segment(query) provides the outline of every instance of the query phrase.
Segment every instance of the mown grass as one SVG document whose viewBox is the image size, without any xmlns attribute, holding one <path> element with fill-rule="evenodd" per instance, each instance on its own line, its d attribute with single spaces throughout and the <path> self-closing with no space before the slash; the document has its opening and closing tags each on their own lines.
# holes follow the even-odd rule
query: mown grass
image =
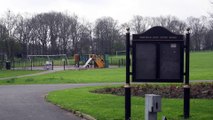
<svg viewBox="0 0 213 120">
<path fill-rule="evenodd" d="M 124 68 L 107 69 L 77 70 L 69 70 L 53 73 L 42 75 L 37 76 L 20 78 L 8 80 L 7 81 L 3 80 L 0 81 L 0 84 L 47 84 L 68 83 L 85 83 L 106 82 L 124 82 L 125 80 L 125 68 L 123 67 Z M 191 53 L 190 74 L 190 80 L 213 80 L 213 52 L 193 52 Z M 5 71 L 0 72 L 0 75 L 15 76 L 11 73 L 11 75 Z M 7 71 L 9 72 L 14 72 L 12 71 Z"/>
<path fill-rule="evenodd" d="M 213 80 L 213 51 L 205 51 L 201 52 L 191 52 L 190 55 L 190 80 Z M 125 56 L 123 55 L 124 56 L 120 55 L 122 56 L 112 56 L 110 57 L 110 61 L 114 64 L 118 64 L 119 59 L 120 61 L 125 60 Z"/>
<path fill-rule="evenodd" d="M 79 111 L 83 113 L 88 114 L 94 117 L 98 120 L 123 120 L 124 118 L 124 97 L 122 96 L 116 96 L 108 94 L 97 94 L 89 92 L 90 91 L 97 89 L 104 88 L 102 87 L 86 87 L 88 88 L 84 88 L 70 89 L 50 92 L 47 97 L 47 100 L 50 101 L 55 104 L 59 105 L 63 108 L 70 110 Z M 191 99 L 190 112 L 191 116 L 189 120 L 212 120 L 213 118 L 213 114 L 212 116 L 213 111 L 212 107 L 213 103 L 213 99 Z M 163 111 L 158 114 L 158 120 L 162 120 L 162 116 L 166 116 L 169 120 L 180 120 L 184 117 L 182 117 L 183 113 L 183 99 L 164 99 L 163 97 L 162 102 L 162 110 Z M 144 102 L 145 104 L 144 98 L 138 97 L 132 97 L 132 120 L 139 120 L 144 119 Z"/>
<path fill-rule="evenodd" d="M 197 80 L 201 80 L 205 79 L 208 80 L 212 80 L 213 78 L 213 51 L 208 51 L 210 52 L 192 52 L 190 58 L 190 79 L 195 80 L 193 79 Z"/>
<path fill-rule="evenodd" d="M 124 69 L 122 68 L 118 68 L 116 69 L 101 69 L 83 70 L 70 70 L 57 72 L 48 74 L 30 77 L 26 77 L 22 78 L 12 79 L 13 82 L 10 82 L 10 80 L 2 80 L 1 79 L 0 84 L 47 84 L 66 83 L 83 83 L 102 82 L 123 82 L 125 78 L 124 73 Z"/>
<path fill-rule="evenodd" d="M 13 77 L 23 75 L 37 73 L 42 71 L 34 71 L 20 70 L 0 70 L 0 78 L 11 77 Z"/>
</svg>

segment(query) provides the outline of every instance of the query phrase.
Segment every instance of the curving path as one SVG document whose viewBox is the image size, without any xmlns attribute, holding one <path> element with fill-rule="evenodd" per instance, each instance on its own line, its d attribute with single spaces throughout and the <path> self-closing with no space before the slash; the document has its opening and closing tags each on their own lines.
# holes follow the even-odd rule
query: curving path
<svg viewBox="0 0 213 120">
<path fill-rule="evenodd" d="M 0 120 L 84 120 L 81 118 L 77 117 L 71 113 L 61 109 L 58 107 L 50 103 L 46 102 L 44 98 L 47 93 L 51 91 L 56 90 L 68 88 L 72 88 L 79 87 L 87 86 L 110 85 L 110 83 L 97 83 L 93 84 L 67 84 L 47 85 L 14 85 L 0 86 Z"/>
<path fill-rule="evenodd" d="M 50 103 L 46 102 L 44 98 L 47 93 L 54 90 L 64 89 L 69 88 L 73 88 L 87 86 L 111 85 L 114 84 L 125 84 L 123 83 L 95 83 L 91 84 L 64 84 L 44 85 L 4 85 L 0 86 L 0 120 L 83 120 L 82 118 L 78 117 L 77 117 L 71 113 L 61 109 L 58 107 Z M 207 80 L 204 82 L 213 82 L 213 80 Z M 199 81 L 189 81 L 192 82 L 201 82 Z"/>
</svg>

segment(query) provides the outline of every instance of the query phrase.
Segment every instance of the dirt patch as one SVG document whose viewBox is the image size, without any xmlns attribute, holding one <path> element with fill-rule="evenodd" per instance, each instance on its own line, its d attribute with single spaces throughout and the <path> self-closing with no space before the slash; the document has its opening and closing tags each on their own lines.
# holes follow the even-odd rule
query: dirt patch
<svg viewBox="0 0 213 120">
<path fill-rule="evenodd" d="M 183 85 L 179 85 L 175 84 L 169 85 L 164 84 L 162 85 L 144 84 L 142 85 L 132 85 L 131 90 L 131 95 L 134 96 L 139 96 L 144 97 L 146 93 L 147 94 L 156 94 L 160 95 L 165 98 L 183 98 Z M 190 97 L 193 98 L 198 98 L 213 99 L 213 82 L 211 83 L 201 83 L 191 84 L 190 87 L 191 87 L 190 92 Z M 90 91 L 94 93 L 108 94 L 112 94 L 122 96 L 124 96 L 124 87 L 120 86 L 122 87 L 114 88 L 110 88 L 98 89 L 94 91 Z"/>
</svg>

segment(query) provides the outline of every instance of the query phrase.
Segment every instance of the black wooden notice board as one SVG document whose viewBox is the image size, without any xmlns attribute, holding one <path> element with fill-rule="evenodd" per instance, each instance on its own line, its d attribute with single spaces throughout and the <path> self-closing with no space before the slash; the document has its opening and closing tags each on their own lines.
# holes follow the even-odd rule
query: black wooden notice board
<svg viewBox="0 0 213 120">
<path fill-rule="evenodd" d="M 183 35 L 177 35 L 162 27 L 157 26 L 152 28 L 141 34 L 133 34 L 132 46 L 133 50 L 132 55 L 132 61 L 133 65 L 132 68 L 132 72 L 133 82 L 183 82 L 184 70 L 184 44 Z"/>
</svg>

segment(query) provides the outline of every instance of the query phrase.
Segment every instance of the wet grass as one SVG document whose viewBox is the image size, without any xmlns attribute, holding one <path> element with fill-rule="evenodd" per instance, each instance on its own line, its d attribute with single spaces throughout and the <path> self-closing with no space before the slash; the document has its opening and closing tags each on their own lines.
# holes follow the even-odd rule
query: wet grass
<svg viewBox="0 0 213 120">
<path fill-rule="evenodd" d="M 124 73 L 124 68 L 118 68 L 114 69 L 101 69 L 83 70 L 71 70 L 63 71 L 47 74 L 37 76 L 20 78 L 15 79 L 15 81 L 11 82 L 7 82 L 6 80 L 2 80 L 1 79 L 0 84 L 48 84 L 67 83 L 91 83 L 114 82 L 123 82 L 125 78 Z"/>
<path fill-rule="evenodd" d="M 13 77 L 23 75 L 32 74 L 37 73 L 42 71 L 36 71 L 22 70 L 0 70 L 0 78 L 11 77 Z"/>
<path fill-rule="evenodd" d="M 89 92 L 89 91 L 93 91 L 93 90 L 102 88 L 104 87 L 88 87 L 86 88 L 80 88 L 63 90 L 51 92 L 47 97 L 48 101 L 50 101 L 55 104 L 59 105 L 63 108 L 69 110 L 75 111 L 79 111 L 83 113 L 88 114 L 94 117 L 98 120 L 123 120 L 124 118 L 124 96 L 117 96 L 109 94 L 97 94 Z M 190 114 L 191 115 L 189 120 L 212 120 L 213 118 L 213 114 L 212 116 L 213 111 L 212 107 L 213 103 L 213 99 L 191 99 Z M 158 116 L 158 120 L 162 120 L 162 116 L 166 116 L 168 120 L 179 120 L 183 119 L 183 99 L 167 99 L 163 98 L 162 101 L 162 112 L 159 112 Z M 140 97 L 132 97 L 132 119 L 135 120 L 139 120 L 144 119 L 144 111 L 145 107 L 144 105 L 145 101 L 144 98 Z"/>
<path fill-rule="evenodd" d="M 69 70 L 52 73 L 37 76 L 20 78 L 15 79 L 13 82 L 10 82 L 3 80 L 0 81 L 0 84 L 48 84 L 69 83 L 87 83 L 108 82 L 124 82 L 125 80 L 125 69 L 126 68 L 122 67 L 121 68 L 107 69 L 98 69 L 78 70 Z M 213 80 L 213 52 L 193 52 L 191 53 L 190 72 L 190 80 Z M 5 77 L 13 76 L 33 73 L 38 71 L 14 71 L 10 70 L 12 71 L 0 71 L 0 78 Z"/>
</svg>

